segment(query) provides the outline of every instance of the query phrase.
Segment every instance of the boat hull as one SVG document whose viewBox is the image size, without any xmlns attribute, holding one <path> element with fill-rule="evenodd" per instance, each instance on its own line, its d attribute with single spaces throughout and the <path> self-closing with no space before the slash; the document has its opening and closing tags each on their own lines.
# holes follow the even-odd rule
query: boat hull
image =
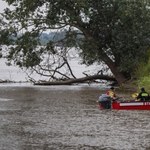
<svg viewBox="0 0 150 150">
<path fill-rule="evenodd" d="M 112 109 L 121 110 L 150 110 L 150 101 L 146 102 L 136 102 L 138 101 L 130 102 L 119 102 L 115 101 L 117 102 L 112 102 Z"/>
</svg>

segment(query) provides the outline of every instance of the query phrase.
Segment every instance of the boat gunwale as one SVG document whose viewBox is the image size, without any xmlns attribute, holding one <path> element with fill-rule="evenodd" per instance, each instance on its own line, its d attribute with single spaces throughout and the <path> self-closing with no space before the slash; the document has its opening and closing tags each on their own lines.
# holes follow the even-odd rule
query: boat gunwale
<svg viewBox="0 0 150 150">
<path fill-rule="evenodd" d="M 125 102 L 118 101 L 114 101 L 116 102 L 112 102 L 112 109 L 116 109 L 121 110 L 121 109 L 128 110 L 150 110 L 150 101 L 123 101 Z"/>
</svg>

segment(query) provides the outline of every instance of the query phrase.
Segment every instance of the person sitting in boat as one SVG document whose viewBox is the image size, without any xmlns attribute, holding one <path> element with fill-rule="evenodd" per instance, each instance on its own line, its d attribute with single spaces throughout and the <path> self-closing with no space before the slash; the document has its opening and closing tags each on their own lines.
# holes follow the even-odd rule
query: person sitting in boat
<svg viewBox="0 0 150 150">
<path fill-rule="evenodd" d="M 141 88 L 141 92 L 138 94 L 137 99 L 141 100 L 142 101 L 146 101 L 150 100 L 150 96 L 149 95 L 145 90 L 144 88 Z"/>
<path fill-rule="evenodd" d="M 115 93 L 115 89 L 116 88 L 112 87 L 105 93 L 114 100 L 117 98 L 117 97 Z"/>
</svg>

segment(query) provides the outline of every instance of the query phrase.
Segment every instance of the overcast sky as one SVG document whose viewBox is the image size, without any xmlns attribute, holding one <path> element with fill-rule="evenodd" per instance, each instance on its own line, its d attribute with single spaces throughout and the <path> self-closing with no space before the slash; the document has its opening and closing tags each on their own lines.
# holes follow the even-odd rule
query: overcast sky
<svg viewBox="0 0 150 150">
<path fill-rule="evenodd" d="M 6 8 L 7 5 L 6 2 L 5 2 L 1 0 L 0 1 L 0 12 L 2 12 L 4 8 Z"/>
</svg>

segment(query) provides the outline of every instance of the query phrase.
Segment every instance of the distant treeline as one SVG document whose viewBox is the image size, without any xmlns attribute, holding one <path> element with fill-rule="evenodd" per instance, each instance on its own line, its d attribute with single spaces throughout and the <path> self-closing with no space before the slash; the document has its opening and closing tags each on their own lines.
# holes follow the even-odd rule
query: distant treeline
<svg viewBox="0 0 150 150">
<path fill-rule="evenodd" d="M 42 45 L 46 45 L 47 43 L 51 41 L 52 42 L 58 43 L 55 45 L 60 45 L 61 42 L 60 41 L 64 39 L 65 39 L 66 35 L 69 39 L 69 35 L 71 38 L 72 35 L 76 36 L 76 42 L 81 42 L 81 40 L 79 39 L 83 38 L 83 36 L 80 31 L 75 31 L 71 33 L 71 31 L 68 35 L 68 32 L 66 31 L 60 31 L 62 32 L 58 31 L 60 32 L 52 32 L 46 33 L 42 33 L 38 36 L 35 38 L 38 38 L 40 40 L 40 44 Z M 14 43 L 15 43 L 17 39 L 18 36 L 19 38 L 23 35 L 22 34 L 18 34 L 17 37 L 12 35 L 10 38 L 11 40 L 12 38 Z"/>
<path fill-rule="evenodd" d="M 65 39 L 66 32 L 51 32 L 49 33 L 42 33 L 40 36 L 40 41 L 42 45 L 44 45 L 48 43 L 50 41 L 56 42 L 63 39 L 64 37 Z"/>
</svg>

